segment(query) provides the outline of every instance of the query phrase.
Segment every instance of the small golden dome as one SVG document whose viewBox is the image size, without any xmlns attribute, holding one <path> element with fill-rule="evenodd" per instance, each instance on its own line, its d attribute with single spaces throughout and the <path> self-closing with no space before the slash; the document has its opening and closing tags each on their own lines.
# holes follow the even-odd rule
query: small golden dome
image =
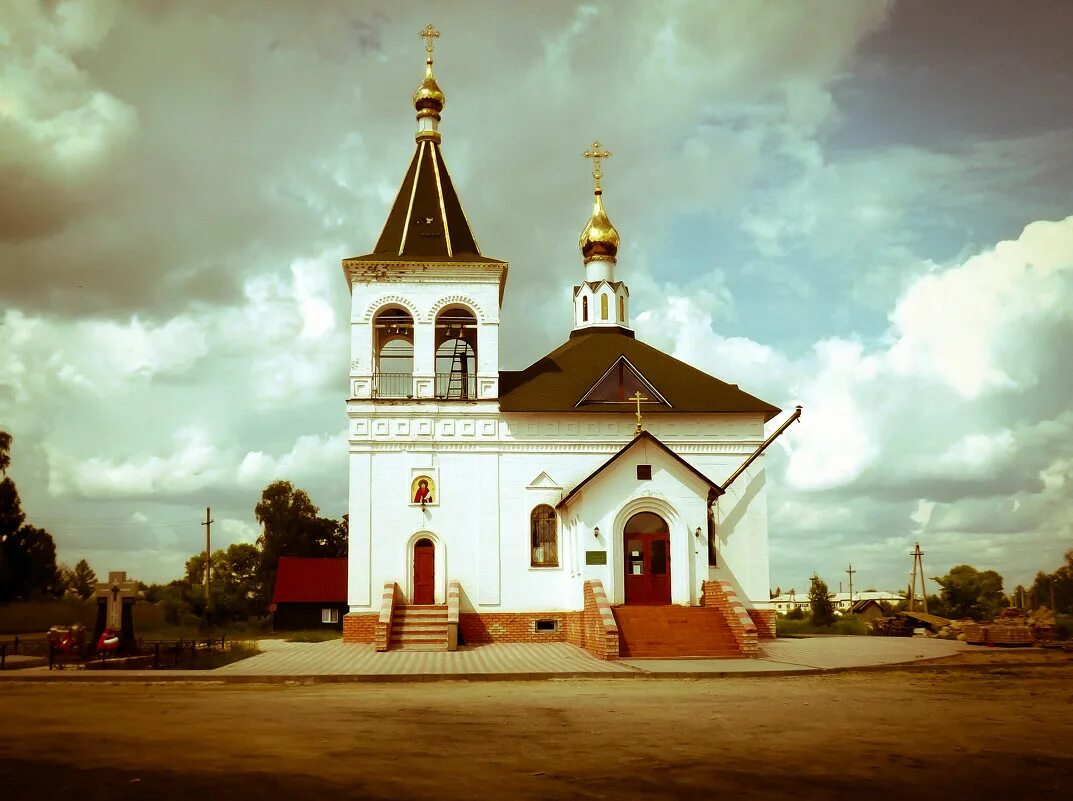
<svg viewBox="0 0 1073 801">
<path fill-rule="evenodd" d="M 619 234 L 610 221 L 607 215 L 602 202 L 602 189 L 596 188 L 592 217 L 580 234 L 579 245 L 586 263 L 595 260 L 615 260 L 620 243 Z"/>
<path fill-rule="evenodd" d="M 426 61 L 426 71 L 425 76 L 421 84 L 415 92 L 413 97 L 414 105 L 420 116 L 424 114 L 433 114 L 437 116 L 442 110 L 445 105 L 445 96 L 435 80 L 432 70 L 432 60 L 430 56 Z"/>
</svg>

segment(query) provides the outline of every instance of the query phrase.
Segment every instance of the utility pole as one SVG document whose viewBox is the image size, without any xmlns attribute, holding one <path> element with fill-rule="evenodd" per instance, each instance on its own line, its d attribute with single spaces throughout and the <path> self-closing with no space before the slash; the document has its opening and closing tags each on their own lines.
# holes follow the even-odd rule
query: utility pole
<svg viewBox="0 0 1073 801">
<path fill-rule="evenodd" d="M 849 577 L 849 597 L 851 606 L 853 602 L 853 575 L 856 571 L 852 568 L 852 564 L 850 563 L 846 572 L 848 573 Z"/>
<path fill-rule="evenodd" d="M 205 521 L 201 524 L 205 526 L 206 540 L 206 562 L 204 578 L 204 587 L 206 606 L 206 613 L 208 612 L 210 599 L 211 558 L 211 525 L 213 521 L 211 518 L 211 507 L 206 507 Z"/>
<path fill-rule="evenodd" d="M 909 611 L 915 611 L 915 597 L 916 581 L 919 570 L 923 611 L 927 614 L 926 580 L 923 569 L 922 558 L 924 554 L 920 548 L 919 542 L 917 542 L 911 555 L 913 559 L 911 575 L 910 590 L 908 601 Z"/>
<path fill-rule="evenodd" d="M 1054 577 L 1052 576 L 1050 580 L 1050 610 L 1052 615 L 1056 615 L 1057 613 L 1055 606 Z"/>
</svg>

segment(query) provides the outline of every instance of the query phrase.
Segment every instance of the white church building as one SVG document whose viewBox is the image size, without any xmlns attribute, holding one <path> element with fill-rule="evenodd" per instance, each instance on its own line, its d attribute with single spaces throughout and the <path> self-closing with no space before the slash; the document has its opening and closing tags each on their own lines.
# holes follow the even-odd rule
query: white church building
<svg viewBox="0 0 1073 801">
<path fill-rule="evenodd" d="M 433 75 L 430 26 L 425 77 L 414 96 L 418 124 L 415 152 L 372 253 L 342 261 L 352 300 L 348 417 L 349 451 L 348 613 L 344 619 L 344 641 L 374 643 L 378 649 L 437 649 L 491 642 L 572 642 L 597 656 L 754 655 L 758 639 L 774 636 L 774 612 L 769 609 L 768 524 L 763 450 L 765 425 L 781 410 L 638 340 L 630 326 L 629 266 L 616 264 L 620 238 L 603 207 L 600 161 L 611 154 L 593 144 L 595 191 L 592 213 L 581 233 L 571 330 L 563 330 L 564 343 L 523 370 L 504 369 L 500 344 L 501 310 L 508 287 L 508 262 L 482 255 L 443 159 L 439 126 L 445 99 Z"/>
</svg>

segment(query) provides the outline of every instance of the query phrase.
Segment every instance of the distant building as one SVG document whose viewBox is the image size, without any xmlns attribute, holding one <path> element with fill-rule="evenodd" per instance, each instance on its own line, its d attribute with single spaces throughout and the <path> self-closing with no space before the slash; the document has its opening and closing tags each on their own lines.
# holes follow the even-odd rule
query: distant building
<svg viewBox="0 0 1073 801">
<path fill-rule="evenodd" d="M 347 612 L 347 558 L 316 558 L 280 557 L 270 609 L 272 613 L 274 630 L 287 630 L 325 628 L 342 629 L 342 619 Z"/>
<path fill-rule="evenodd" d="M 843 613 L 849 611 L 854 604 L 866 600 L 896 604 L 904 600 L 904 595 L 886 591 L 855 591 L 851 598 L 849 593 L 841 592 L 831 594 L 831 600 L 836 612 Z M 806 613 L 809 609 L 808 591 L 795 594 L 782 593 L 766 602 L 758 602 L 757 607 L 770 609 L 779 614 L 786 614 L 794 608 L 799 608 Z"/>
<path fill-rule="evenodd" d="M 887 615 L 882 606 L 880 601 L 873 599 L 858 600 L 848 609 L 848 614 L 856 616 L 867 622 L 880 618 L 886 618 Z"/>
</svg>

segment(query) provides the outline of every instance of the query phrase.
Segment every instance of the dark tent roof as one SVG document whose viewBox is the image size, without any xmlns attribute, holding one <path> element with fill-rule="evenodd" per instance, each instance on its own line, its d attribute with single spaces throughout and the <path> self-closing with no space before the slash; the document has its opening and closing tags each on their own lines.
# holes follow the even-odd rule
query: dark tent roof
<svg viewBox="0 0 1073 801">
<path fill-rule="evenodd" d="M 415 153 L 373 252 L 346 261 L 478 262 L 500 263 L 481 255 L 445 164 L 438 142 L 432 139 L 419 139 Z"/>
<path fill-rule="evenodd" d="M 689 472 L 709 486 L 709 502 L 723 494 L 723 490 L 715 483 L 653 435 L 647 431 L 642 431 L 635 436 L 628 443 L 577 485 L 557 503 L 557 508 L 562 508 L 591 481 L 614 463 L 633 447 L 640 443 L 652 444 L 680 464 Z"/>
<path fill-rule="evenodd" d="M 574 332 L 568 341 L 524 370 L 500 372 L 500 410 L 506 412 L 557 412 L 578 411 L 577 405 L 587 393 L 621 357 L 625 357 L 671 406 L 667 406 L 654 399 L 641 405 L 644 414 L 695 412 L 721 413 L 748 412 L 763 414 L 765 422 L 779 414 L 780 409 L 680 361 L 636 339 L 631 331 L 620 328 L 596 329 Z M 585 404 L 580 408 L 587 412 L 624 412 L 627 406 L 617 403 Z"/>
</svg>

